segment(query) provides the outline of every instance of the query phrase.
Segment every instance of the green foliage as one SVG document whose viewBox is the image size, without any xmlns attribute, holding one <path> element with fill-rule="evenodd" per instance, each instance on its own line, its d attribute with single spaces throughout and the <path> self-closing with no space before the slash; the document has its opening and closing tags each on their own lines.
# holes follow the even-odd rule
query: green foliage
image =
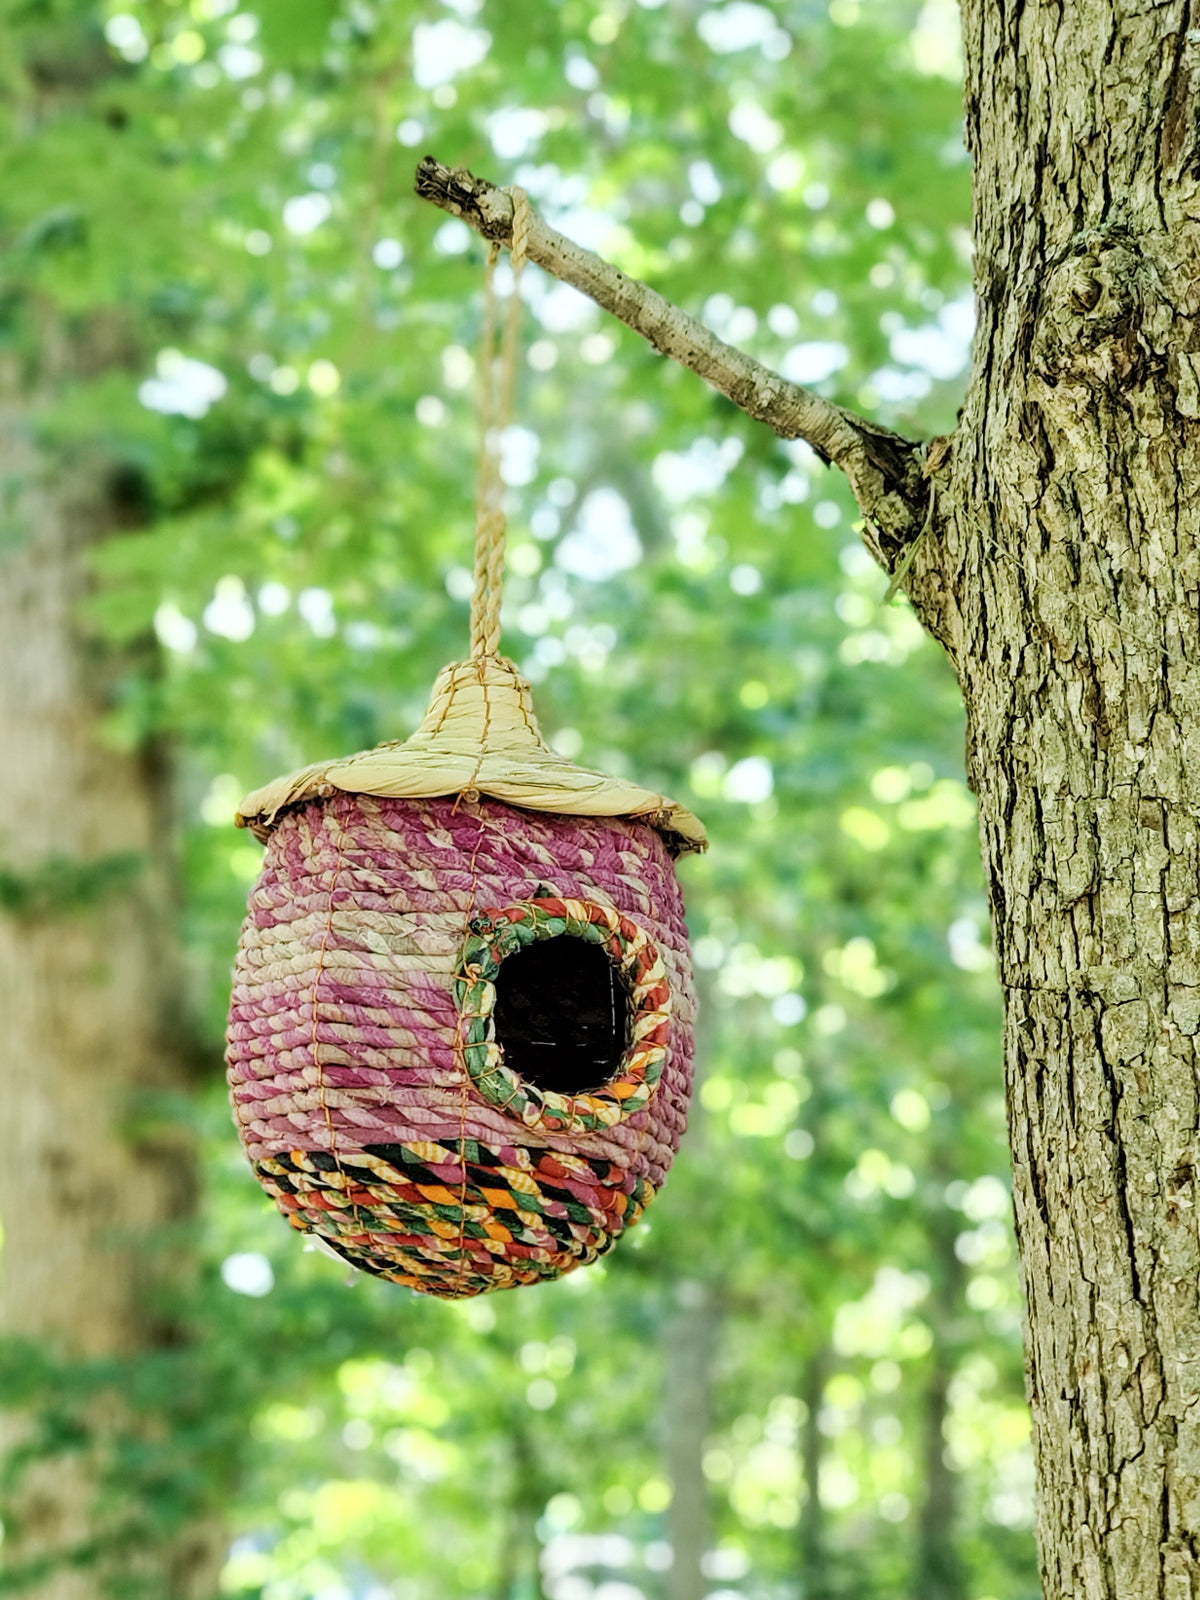
<svg viewBox="0 0 1200 1600">
<path fill-rule="evenodd" d="M 506 647 L 536 684 L 542 726 L 563 751 L 666 790 L 706 818 L 713 849 L 682 867 L 702 990 L 702 1079 L 688 1145 L 646 1223 L 607 1261 L 551 1287 L 458 1306 L 424 1302 L 307 1254 L 255 1189 L 230 1132 L 217 1068 L 232 946 L 260 849 L 228 826 L 239 793 L 291 767 L 410 731 L 439 666 L 466 650 L 481 248 L 463 227 L 410 197 L 411 168 L 423 150 L 525 188 L 548 217 L 772 364 L 895 426 L 949 432 L 967 351 L 969 182 L 960 136 L 956 20 L 946 0 L 775 0 L 757 5 L 607 0 L 304 1 L 114 0 L 108 6 L 30 1 L 1 24 L 0 340 L 38 398 L 31 420 L 48 449 L 103 451 L 137 508 L 137 526 L 99 551 L 87 623 L 118 644 L 157 630 L 162 674 L 130 682 L 117 720 L 127 737 L 166 736 L 177 755 L 190 998 L 211 1047 L 212 1091 L 194 1113 L 206 1147 L 208 1280 L 183 1320 L 196 1338 L 119 1381 L 162 1427 L 121 1458 L 131 1529 L 165 1538 L 192 1506 L 220 1503 L 234 1537 L 223 1592 L 266 1600 L 588 1595 L 604 1579 L 663 1596 L 670 1493 L 664 1449 L 673 1332 L 699 1284 L 719 1317 L 708 1448 L 716 1588 L 774 1598 L 799 1592 L 809 1435 L 820 1445 L 825 1592 L 896 1597 L 914 1593 L 933 1373 L 951 1372 L 944 1444 L 959 1498 L 950 1540 L 966 1566 L 963 1600 L 1025 1600 L 1036 1592 L 993 973 L 955 686 L 949 669 L 859 546 L 848 490 L 802 446 L 784 445 L 576 296 L 530 269 L 505 620 Z M 109 328 L 112 354 L 86 382 L 61 383 L 44 336 L 49 320 Z M 44 1384 L 69 1419 L 70 1378 L 9 1360 L 3 1381 Z M 817 1362 L 827 1374 L 816 1417 L 805 1399 Z"/>
</svg>

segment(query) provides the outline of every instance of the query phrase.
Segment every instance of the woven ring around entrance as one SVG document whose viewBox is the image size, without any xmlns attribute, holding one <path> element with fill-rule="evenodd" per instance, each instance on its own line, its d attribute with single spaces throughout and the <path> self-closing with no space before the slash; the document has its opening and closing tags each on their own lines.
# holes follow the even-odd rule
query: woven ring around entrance
<svg viewBox="0 0 1200 1600">
<path fill-rule="evenodd" d="M 612 907 L 589 901 L 547 896 L 481 912 L 472 918 L 455 973 L 454 992 L 459 1015 L 464 1063 L 475 1088 L 488 1102 L 520 1120 L 526 1127 L 551 1132 L 590 1132 L 613 1127 L 648 1107 L 660 1080 L 666 1057 L 672 1002 L 664 967 L 656 944 L 631 919 Z M 599 945 L 618 968 L 627 988 L 630 1005 L 630 1039 L 616 1075 L 594 1090 L 569 1095 L 537 1087 L 505 1065 L 503 1048 L 495 1038 L 496 979 L 502 960 L 536 941 L 566 935 Z"/>
</svg>

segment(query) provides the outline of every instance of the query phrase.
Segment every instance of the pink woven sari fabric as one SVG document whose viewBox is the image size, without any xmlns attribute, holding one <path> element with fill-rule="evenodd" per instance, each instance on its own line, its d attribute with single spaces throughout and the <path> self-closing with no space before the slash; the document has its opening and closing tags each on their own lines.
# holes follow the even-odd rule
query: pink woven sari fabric
<svg viewBox="0 0 1200 1600">
<path fill-rule="evenodd" d="M 367 1270 L 434 1293 L 456 1297 L 556 1275 L 600 1254 L 641 1212 L 665 1178 L 683 1133 L 691 1085 L 695 1006 L 681 894 L 667 847 L 651 827 L 622 820 L 544 815 L 490 801 L 396 800 L 341 794 L 297 809 L 276 826 L 251 900 L 237 959 L 227 1056 L 235 1117 L 254 1170 L 296 1228 L 323 1236 L 342 1256 Z M 657 948 L 671 998 L 665 1057 L 650 1103 L 609 1127 L 557 1131 L 503 1109 L 480 1095 L 465 1066 L 455 975 L 472 920 L 484 912 L 548 896 L 614 908 Z"/>
</svg>

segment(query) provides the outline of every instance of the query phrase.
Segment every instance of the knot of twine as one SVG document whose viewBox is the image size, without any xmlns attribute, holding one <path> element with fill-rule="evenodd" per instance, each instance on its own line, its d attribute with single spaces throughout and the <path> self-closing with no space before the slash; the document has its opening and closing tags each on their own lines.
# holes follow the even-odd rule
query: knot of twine
<svg viewBox="0 0 1200 1600">
<path fill-rule="evenodd" d="M 500 248 L 494 241 L 489 248 L 485 271 L 485 296 L 478 401 L 481 442 L 477 482 L 477 506 L 474 581 L 471 614 L 471 660 L 498 654 L 506 532 L 500 452 L 503 433 L 511 421 L 518 359 L 521 306 L 518 281 L 526 260 L 531 208 L 525 190 L 515 186 L 506 190 L 513 204 L 511 251 L 513 282 L 508 301 L 499 364 L 496 357 L 496 302 L 494 271 Z"/>
</svg>

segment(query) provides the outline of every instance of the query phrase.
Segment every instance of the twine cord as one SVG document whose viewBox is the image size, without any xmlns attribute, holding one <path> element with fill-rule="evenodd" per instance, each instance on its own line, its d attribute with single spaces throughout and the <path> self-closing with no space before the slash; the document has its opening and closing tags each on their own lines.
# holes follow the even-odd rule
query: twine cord
<svg viewBox="0 0 1200 1600">
<path fill-rule="evenodd" d="M 502 437 L 512 418 L 518 360 L 521 305 L 518 281 L 526 260 L 531 210 L 527 195 L 518 186 L 508 190 L 513 206 L 511 257 L 513 280 L 507 307 L 498 365 L 496 346 L 497 315 L 494 275 L 499 246 L 490 245 L 485 270 L 484 318 L 481 342 L 478 408 L 481 442 L 477 481 L 477 504 L 474 583 L 471 612 L 471 660 L 498 654 L 506 533 L 500 453 Z"/>
</svg>

